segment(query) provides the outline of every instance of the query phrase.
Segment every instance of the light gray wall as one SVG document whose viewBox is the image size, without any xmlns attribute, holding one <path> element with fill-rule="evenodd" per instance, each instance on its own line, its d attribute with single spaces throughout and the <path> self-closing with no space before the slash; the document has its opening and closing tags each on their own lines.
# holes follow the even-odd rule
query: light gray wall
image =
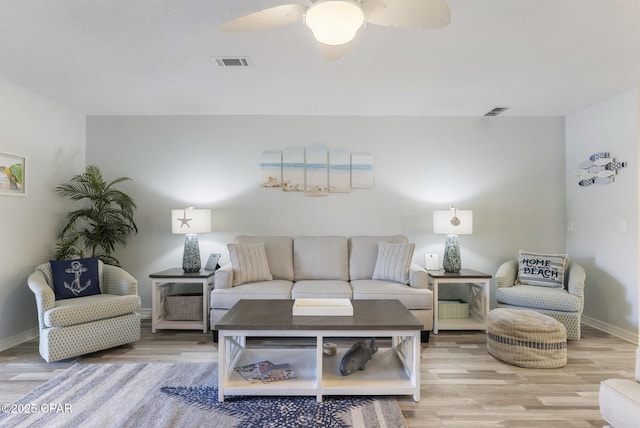
<svg viewBox="0 0 640 428">
<path fill-rule="evenodd" d="M 638 203 L 639 121 L 637 91 L 630 91 L 570 115 L 564 118 L 484 118 L 232 116 L 221 117 L 89 117 L 86 123 L 83 115 L 0 79 L 0 151 L 27 156 L 28 197 L 0 197 L 0 230 L 6 242 L 0 258 L 0 350 L 32 337 L 37 330 L 34 299 L 25 282 L 33 267 L 51 257 L 56 236 L 68 207 L 53 189 L 92 162 L 100 166 L 108 178 L 127 174 L 135 181 L 122 186 L 136 198 L 139 208 L 136 219 L 141 229 L 126 248 L 119 248 L 116 255 L 139 280 L 144 308 L 150 308 L 149 273 L 181 264 L 183 237 L 170 234 L 169 210 L 190 204 L 214 209 L 214 232 L 200 237 L 203 261 L 213 250 L 227 255 L 225 245 L 238 233 L 267 234 L 406 234 L 417 244 L 415 260 L 423 265 L 425 253 L 436 252 L 442 260 L 444 237 L 431 234 L 431 211 L 454 204 L 463 209 L 474 209 L 474 235 L 461 236 L 463 265 L 492 273 L 503 260 L 514 256 L 520 248 L 543 251 L 567 251 L 588 269 L 586 318 L 597 326 L 637 341 L 638 323 Z M 258 159 L 262 150 L 317 144 L 375 155 L 375 189 L 313 198 L 259 187 Z M 630 162 L 613 184 L 585 189 L 578 187 L 573 171 L 586 156 L 601 150 L 610 151 L 617 159 Z M 620 219 L 627 222 L 627 233 L 618 232 Z M 574 223 L 574 232 L 565 233 L 568 219 Z"/>
<path fill-rule="evenodd" d="M 119 248 L 116 254 L 125 268 L 138 278 L 144 308 L 151 307 L 149 273 L 181 265 L 183 235 L 171 235 L 169 209 L 190 206 L 213 209 L 213 233 L 199 236 L 203 261 L 212 252 L 221 252 L 228 261 L 226 245 L 236 234 L 307 235 L 407 234 L 416 244 L 415 261 L 423 265 L 425 253 L 437 252 L 441 261 L 445 236 L 433 235 L 431 223 L 433 209 L 446 209 L 451 204 L 474 211 L 474 234 L 461 236 L 463 266 L 494 274 L 500 262 L 517 255 L 518 249 L 559 252 L 565 251 L 565 173 L 564 120 L 560 118 L 508 118 L 241 116 L 193 117 L 94 117 L 87 118 L 87 163 L 99 165 L 106 177 L 129 176 L 134 181 L 123 187 L 135 198 L 139 207 L 136 218 L 140 231 L 126 248 Z M 323 143 L 330 148 L 343 147 L 352 151 L 373 153 L 375 161 L 375 188 L 346 194 L 312 197 L 259 187 L 259 158 L 262 150 Z"/>
<path fill-rule="evenodd" d="M 588 279 L 585 294 L 585 316 L 587 321 L 604 330 L 638 342 L 638 258 L 639 232 L 638 227 L 639 131 L 638 90 L 633 90 L 613 97 L 569 115 L 566 119 L 567 175 L 567 220 L 573 223 L 574 231 L 567 234 L 567 245 L 570 254 L 586 268 Z M 620 169 L 612 184 L 585 187 L 578 186 L 578 178 L 573 174 L 580 163 L 596 152 L 607 152 L 618 161 L 627 161 L 627 167 Z M 620 232 L 620 222 L 626 222 L 626 232 Z"/>
<path fill-rule="evenodd" d="M 85 151 L 85 116 L 25 90 L 0 78 L 0 152 L 7 152 L 26 157 L 26 175 L 27 197 L 0 196 L 0 235 L 3 239 L 0 261 L 0 349 L 5 349 L 32 337 L 37 333 L 37 319 L 34 296 L 28 288 L 26 280 L 36 265 L 48 261 L 52 253 L 62 217 L 66 211 L 63 200 L 54 194 L 54 186 L 84 169 Z"/>
</svg>

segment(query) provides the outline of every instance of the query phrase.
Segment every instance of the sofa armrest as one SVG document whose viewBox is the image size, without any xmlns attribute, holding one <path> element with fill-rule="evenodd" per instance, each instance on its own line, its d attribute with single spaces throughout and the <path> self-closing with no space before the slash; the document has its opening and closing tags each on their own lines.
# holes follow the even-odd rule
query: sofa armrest
<svg viewBox="0 0 640 428">
<path fill-rule="evenodd" d="M 501 265 L 498 269 L 496 273 L 495 278 L 496 288 L 510 287 L 514 285 L 516 280 L 518 269 L 518 260 L 514 259 L 506 262 Z"/>
<path fill-rule="evenodd" d="M 138 283 L 136 279 L 133 276 L 123 269 L 119 267 L 105 264 L 103 267 L 103 279 L 102 290 L 104 294 L 125 295 L 137 295 L 138 293 L 137 287 Z"/>
<path fill-rule="evenodd" d="M 34 294 L 36 299 L 37 309 L 40 329 L 45 328 L 44 321 L 44 313 L 49 310 L 55 307 L 55 295 L 53 289 L 48 284 L 44 274 L 40 271 L 34 271 L 27 279 L 29 287 Z"/>
<path fill-rule="evenodd" d="M 409 270 L 409 285 L 414 288 L 428 288 L 428 275 L 426 270 L 422 267 L 416 263 L 411 263 Z"/>
<path fill-rule="evenodd" d="M 233 273 L 232 267 L 231 263 L 227 263 L 215 271 L 214 278 L 214 289 L 226 289 L 232 287 Z"/>
<path fill-rule="evenodd" d="M 586 277 L 586 273 L 584 269 L 578 264 L 572 261 L 568 268 L 566 273 L 567 277 L 567 291 L 571 294 L 576 296 L 583 300 L 584 297 L 584 289 Z"/>
</svg>

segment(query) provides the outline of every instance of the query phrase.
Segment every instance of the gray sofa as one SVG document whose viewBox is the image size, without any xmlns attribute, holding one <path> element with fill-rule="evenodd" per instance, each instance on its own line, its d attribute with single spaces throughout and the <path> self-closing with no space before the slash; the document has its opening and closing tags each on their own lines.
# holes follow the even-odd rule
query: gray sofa
<svg viewBox="0 0 640 428">
<path fill-rule="evenodd" d="M 294 238 L 278 236 L 237 236 L 233 244 L 228 244 L 231 262 L 219 268 L 214 275 L 214 287 L 210 296 L 210 324 L 216 339 L 215 325 L 236 302 L 241 299 L 347 298 L 352 299 L 398 299 L 423 323 L 422 341 L 428 341 L 433 322 L 433 295 L 428 286 L 427 273 L 425 269 L 411 261 L 413 246 L 404 235 L 391 236 L 356 236 L 348 238 L 339 236 L 299 236 Z M 260 263 L 263 245 L 267 263 Z"/>
</svg>

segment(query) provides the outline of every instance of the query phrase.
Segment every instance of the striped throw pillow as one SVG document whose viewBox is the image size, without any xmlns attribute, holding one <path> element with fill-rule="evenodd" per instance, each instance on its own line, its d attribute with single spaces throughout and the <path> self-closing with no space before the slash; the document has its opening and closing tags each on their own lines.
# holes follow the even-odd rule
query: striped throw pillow
<svg viewBox="0 0 640 428">
<path fill-rule="evenodd" d="M 409 284 L 409 268 L 412 260 L 415 244 L 401 244 L 389 243 L 380 241 L 378 244 L 378 253 L 375 267 L 372 279 L 379 280 L 383 280 L 397 282 L 405 284 Z"/>
<path fill-rule="evenodd" d="M 228 244 L 228 248 L 232 266 L 233 274 L 233 286 L 239 285 L 252 282 L 272 280 L 273 278 L 270 272 L 264 243 L 243 245 L 241 244 Z"/>
<path fill-rule="evenodd" d="M 564 288 L 564 276 L 567 263 L 567 254 L 552 254 L 536 253 L 520 250 L 519 254 L 518 275 L 516 283 L 530 285 L 534 285 L 557 288 Z"/>
</svg>

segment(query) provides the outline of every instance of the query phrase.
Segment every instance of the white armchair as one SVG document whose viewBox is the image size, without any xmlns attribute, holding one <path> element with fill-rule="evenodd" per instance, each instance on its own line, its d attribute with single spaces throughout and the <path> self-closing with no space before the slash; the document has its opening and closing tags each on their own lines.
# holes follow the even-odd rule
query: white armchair
<svg viewBox="0 0 640 428">
<path fill-rule="evenodd" d="M 637 348 L 636 354 L 635 379 L 607 379 L 600 384 L 599 397 L 600 412 L 603 419 L 613 427 L 618 428 L 633 428 L 637 427 L 640 420 L 640 348 Z"/>
<path fill-rule="evenodd" d="M 52 275 L 49 263 L 39 265 L 28 278 L 28 285 L 35 295 L 36 299 L 40 333 L 39 348 L 40 355 L 48 362 L 69 358 L 133 342 L 140 339 L 140 316 L 138 312 L 141 306 L 140 298 L 137 293 L 137 280 L 121 268 L 98 262 L 99 278 L 101 294 L 62 300 L 55 300 Z"/>
<path fill-rule="evenodd" d="M 566 326 L 568 340 L 579 340 L 581 336 L 581 317 L 584 306 L 584 290 L 586 274 L 583 268 L 575 262 L 570 261 L 564 278 L 564 288 L 554 288 L 531 285 L 515 284 L 518 271 L 518 259 L 513 259 L 506 262 L 500 266 L 496 274 L 496 295 L 497 307 L 535 311 L 553 317 Z"/>
</svg>

